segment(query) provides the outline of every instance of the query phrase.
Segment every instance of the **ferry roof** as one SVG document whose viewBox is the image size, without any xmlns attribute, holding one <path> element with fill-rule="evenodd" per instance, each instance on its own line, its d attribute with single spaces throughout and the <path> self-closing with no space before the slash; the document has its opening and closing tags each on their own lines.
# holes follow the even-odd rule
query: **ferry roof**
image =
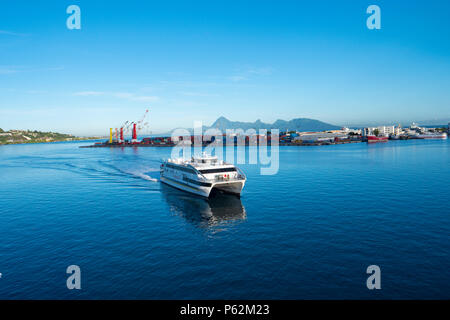
<svg viewBox="0 0 450 320">
<path fill-rule="evenodd" d="M 181 166 L 192 167 L 199 170 L 207 169 L 228 168 L 232 168 L 236 167 L 232 164 L 227 163 L 222 160 L 218 160 L 217 157 L 212 157 L 207 159 L 203 158 L 194 158 L 190 160 L 182 159 L 181 158 L 177 159 L 168 159 L 167 162 Z M 218 162 L 211 162 L 209 161 L 205 162 L 201 162 L 197 160 L 215 160 Z"/>
</svg>

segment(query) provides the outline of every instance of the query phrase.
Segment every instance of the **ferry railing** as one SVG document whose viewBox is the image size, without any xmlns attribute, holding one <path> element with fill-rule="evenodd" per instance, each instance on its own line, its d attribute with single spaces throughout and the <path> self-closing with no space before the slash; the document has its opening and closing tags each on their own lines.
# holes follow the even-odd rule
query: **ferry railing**
<svg viewBox="0 0 450 320">
<path fill-rule="evenodd" d="M 206 182 L 210 182 L 212 181 L 216 182 L 235 181 L 246 180 L 246 176 L 242 171 L 238 169 L 238 173 L 236 177 L 229 177 L 227 176 L 225 177 L 221 175 L 218 175 L 213 178 L 207 178 L 200 173 L 200 177 Z"/>
<path fill-rule="evenodd" d="M 238 173 L 236 178 L 228 178 L 221 176 L 223 175 L 216 176 L 212 179 L 208 178 L 202 174 L 199 170 L 195 169 L 197 171 L 197 175 L 203 182 L 218 181 L 225 181 L 242 180 L 246 180 L 246 176 L 244 172 L 240 169 L 237 166 L 236 168 Z"/>
</svg>

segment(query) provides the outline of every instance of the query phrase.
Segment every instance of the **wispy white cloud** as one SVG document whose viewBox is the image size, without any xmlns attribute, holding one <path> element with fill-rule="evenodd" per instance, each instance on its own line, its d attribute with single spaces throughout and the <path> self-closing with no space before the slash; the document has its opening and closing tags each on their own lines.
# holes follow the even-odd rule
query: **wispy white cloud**
<svg viewBox="0 0 450 320">
<path fill-rule="evenodd" d="M 272 74 L 272 68 L 266 67 L 262 68 L 248 68 L 244 70 L 238 70 L 235 75 L 228 77 L 227 79 L 232 81 L 234 82 L 238 82 L 248 80 L 253 76 L 264 76 Z"/>
<path fill-rule="evenodd" d="M 47 91 L 43 90 L 27 90 L 26 93 L 31 94 L 38 94 L 47 93 Z"/>
<path fill-rule="evenodd" d="M 130 98 L 130 100 L 135 101 L 147 102 L 151 102 L 158 101 L 159 99 L 159 97 L 155 96 L 134 96 Z"/>
<path fill-rule="evenodd" d="M 0 74 L 13 74 L 21 72 L 38 72 L 57 71 L 62 70 L 65 68 L 61 66 L 53 67 L 38 67 L 20 66 L 10 65 L 6 65 L 4 66 L 0 66 Z"/>
<path fill-rule="evenodd" d="M 111 95 L 117 98 L 127 99 L 132 100 L 135 95 L 131 93 L 125 92 L 114 92 L 116 93 L 111 93 Z"/>
<path fill-rule="evenodd" d="M 273 69 L 269 67 L 265 67 L 263 68 L 251 68 L 246 71 L 248 74 L 261 75 L 268 75 L 272 74 Z"/>
<path fill-rule="evenodd" d="M 23 33 L 19 33 L 6 30 L 0 30 L 0 34 L 6 35 L 17 36 L 27 36 L 28 34 Z"/>
<path fill-rule="evenodd" d="M 80 91 L 82 92 L 78 92 L 74 93 L 74 95 L 79 96 L 95 96 L 104 95 L 105 93 L 106 92 L 94 91 Z"/>
<path fill-rule="evenodd" d="M 55 67 L 50 67 L 38 69 L 35 70 L 42 71 L 57 71 L 64 70 L 64 67 L 62 66 L 59 66 Z"/>
<path fill-rule="evenodd" d="M 19 72 L 19 71 L 16 67 L 10 66 L 0 66 L 0 74 L 11 74 Z"/>
<path fill-rule="evenodd" d="M 146 102 L 153 102 L 159 100 L 159 97 L 155 96 L 150 96 L 138 95 L 133 93 L 125 92 L 114 92 L 92 91 L 80 91 L 82 92 L 78 92 L 74 93 L 74 95 L 79 96 L 106 96 L 118 98 L 122 99 L 126 99 L 131 101 Z"/>
<path fill-rule="evenodd" d="M 112 96 L 119 98 L 127 99 L 133 101 L 152 102 L 159 100 L 159 97 L 155 96 L 148 96 L 138 95 L 133 93 L 125 92 L 116 92 L 111 94 L 114 95 Z"/>
<path fill-rule="evenodd" d="M 184 91 L 179 93 L 186 96 L 199 97 L 216 97 L 219 95 L 217 94 L 208 93 L 196 92 Z"/>
<path fill-rule="evenodd" d="M 194 81 L 175 81 L 162 80 L 158 82 L 160 83 L 159 84 L 164 87 L 175 87 L 173 86 L 189 88 L 206 87 L 220 86 L 221 84 L 216 82 L 212 82 Z"/>
<path fill-rule="evenodd" d="M 248 78 L 241 75 L 234 75 L 236 76 L 232 76 L 228 77 L 228 79 L 234 82 L 238 82 L 243 81 L 248 79 Z"/>
</svg>

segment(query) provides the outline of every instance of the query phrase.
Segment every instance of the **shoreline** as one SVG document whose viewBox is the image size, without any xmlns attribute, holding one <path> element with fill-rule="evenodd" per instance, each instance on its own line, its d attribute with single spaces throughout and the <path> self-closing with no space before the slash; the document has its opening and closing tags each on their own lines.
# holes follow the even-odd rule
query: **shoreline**
<svg viewBox="0 0 450 320">
<path fill-rule="evenodd" d="M 372 143 L 367 143 L 369 142 L 361 140 L 343 141 L 328 142 L 308 143 L 288 143 L 284 142 L 279 144 L 280 147 L 285 146 L 307 147 L 316 146 L 324 146 L 339 145 L 360 143 L 373 144 L 382 144 L 386 143 L 390 141 L 399 141 L 432 140 L 434 141 L 445 140 L 447 139 L 410 139 L 398 140 L 392 139 L 394 140 L 389 140 Z M 149 147 L 164 148 L 177 147 L 176 144 L 143 144 L 139 143 L 133 144 L 127 143 L 125 144 L 98 144 L 82 146 L 79 146 L 79 148 L 127 148 L 142 147 L 146 148 Z M 248 146 L 258 147 L 259 145 L 240 144 L 234 143 L 236 144 L 228 145 L 225 144 L 221 146 L 226 147 L 232 146 L 233 147 L 239 146 L 250 147 Z M 202 143 L 201 147 L 213 146 L 209 143 Z M 193 145 L 184 145 L 186 146 L 177 146 L 179 147 L 197 147 Z M 266 146 L 271 146 L 270 142 Z"/>
<path fill-rule="evenodd" d="M 84 139 L 77 139 L 67 140 L 49 141 L 35 141 L 29 142 L 11 143 L 0 143 L 0 146 L 14 145 L 18 145 L 37 144 L 48 144 L 66 142 L 77 142 L 90 141 L 99 140 L 102 138 L 88 138 Z"/>
<path fill-rule="evenodd" d="M 100 144 L 98 145 L 81 146 L 78 148 L 119 148 L 140 147 L 176 147 L 176 144 Z M 296 143 L 279 143 L 279 146 L 299 146 L 297 147 L 306 146 L 318 146 L 333 145 L 350 144 L 357 143 L 361 143 L 364 141 L 347 141 L 345 142 L 339 142 L 319 143 L 313 144 L 315 143 L 306 143 L 302 144 Z M 259 145 L 239 144 L 234 144 L 229 146 L 237 147 L 238 146 L 252 146 L 256 147 Z M 203 144 L 200 146 L 204 147 L 211 146 L 210 144 Z M 187 145 L 184 147 L 196 147 L 191 145 Z M 221 145 L 222 147 L 226 147 L 229 145 Z M 267 146 L 271 146 L 270 142 Z"/>
</svg>

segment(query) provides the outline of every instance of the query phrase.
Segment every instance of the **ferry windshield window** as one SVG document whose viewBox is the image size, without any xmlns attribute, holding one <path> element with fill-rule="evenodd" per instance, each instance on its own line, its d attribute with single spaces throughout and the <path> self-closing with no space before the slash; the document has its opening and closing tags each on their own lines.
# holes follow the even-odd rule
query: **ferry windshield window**
<svg viewBox="0 0 450 320">
<path fill-rule="evenodd" d="M 199 171 L 204 174 L 218 173 L 229 172 L 234 172 L 238 170 L 235 168 L 220 168 L 218 169 L 200 169 Z"/>
</svg>

